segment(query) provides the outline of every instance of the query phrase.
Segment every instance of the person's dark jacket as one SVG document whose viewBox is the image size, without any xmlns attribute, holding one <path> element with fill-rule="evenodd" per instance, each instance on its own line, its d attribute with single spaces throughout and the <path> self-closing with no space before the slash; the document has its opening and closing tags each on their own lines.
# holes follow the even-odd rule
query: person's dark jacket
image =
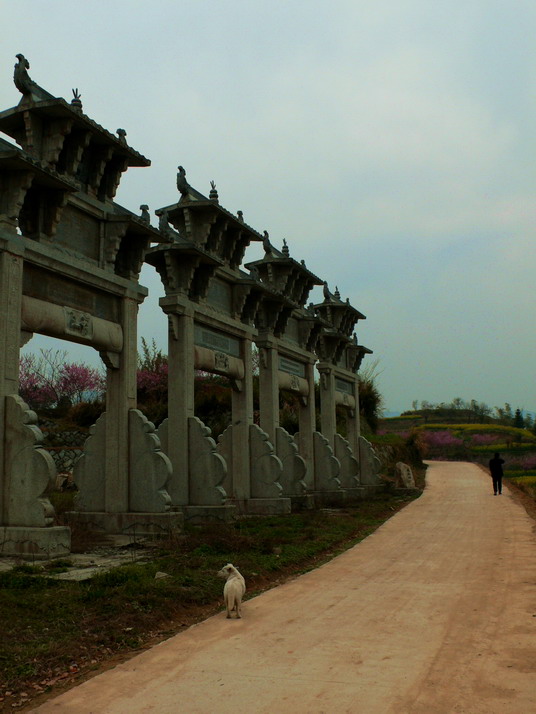
<svg viewBox="0 0 536 714">
<path fill-rule="evenodd" d="M 506 462 L 501 458 L 495 455 L 489 462 L 489 469 L 492 476 L 503 476 L 503 472 L 502 465 Z"/>
</svg>

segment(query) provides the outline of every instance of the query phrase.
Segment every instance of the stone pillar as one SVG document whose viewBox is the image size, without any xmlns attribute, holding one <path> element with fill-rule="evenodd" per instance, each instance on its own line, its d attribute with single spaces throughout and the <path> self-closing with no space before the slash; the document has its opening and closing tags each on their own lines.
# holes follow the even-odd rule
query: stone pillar
<svg viewBox="0 0 536 714">
<path fill-rule="evenodd" d="M 310 490 L 314 485 L 314 449 L 313 434 L 316 430 L 316 415 L 314 373 L 314 362 L 305 365 L 306 371 L 306 378 L 309 388 L 309 395 L 305 398 L 300 397 L 299 418 L 299 453 L 304 460 L 307 468 L 304 480 Z"/>
<path fill-rule="evenodd" d="M 260 426 L 262 430 L 268 434 L 270 440 L 275 444 L 275 431 L 279 424 L 279 379 L 278 375 L 279 367 L 279 357 L 277 349 L 272 341 L 268 340 L 259 343 L 259 394 L 260 416 Z"/>
<path fill-rule="evenodd" d="M 137 336 L 137 317 L 138 305 L 136 299 L 125 297 L 122 301 L 122 313 L 123 349 L 118 355 L 114 355 L 115 365 L 105 354 L 100 353 L 107 365 L 106 422 L 105 452 L 106 456 L 105 467 L 105 513 L 129 512 L 129 410 L 136 407 Z"/>
<path fill-rule="evenodd" d="M 243 501 L 250 498 L 251 491 L 250 476 L 250 427 L 253 423 L 253 391 L 252 368 L 252 342 L 250 338 L 245 338 L 241 341 L 242 357 L 244 368 L 244 379 L 234 381 L 232 393 L 232 429 L 231 433 L 232 443 L 232 494 L 227 494 L 240 501 Z"/>
<path fill-rule="evenodd" d="M 5 473 L 6 405 L 6 397 L 10 395 L 17 395 L 19 383 L 19 351 L 21 323 L 22 281 L 23 260 L 21 256 L 10 252 L 1 252 L 0 253 L 0 297 L 2 308 L 0 312 L 0 467 L 2 475 L 0 493 L 0 524 L 6 524 L 6 512 L 9 495 L 7 491 L 10 480 L 10 475 Z"/>
<path fill-rule="evenodd" d="M 189 308 L 180 313 L 167 310 L 165 305 L 162 305 L 163 299 L 160 304 L 169 317 L 168 350 L 168 409 L 167 442 L 163 447 L 171 462 L 173 469 L 173 474 L 168 485 L 168 490 L 171 497 L 173 506 L 189 505 L 189 419 L 195 416 L 194 393 L 195 365 L 193 309 Z"/>
<path fill-rule="evenodd" d="M 334 438 L 336 431 L 336 413 L 335 390 L 335 379 L 334 372 L 332 368 L 324 364 L 318 366 L 320 374 L 320 400 L 321 422 L 321 432 L 328 442 L 332 449 L 334 448 Z"/>
<path fill-rule="evenodd" d="M 0 312 L 0 550 L 1 554 L 35 558 L 45 558 L 67 555 L 70 550 L 70 532 L 67 527 L 53 527 L 54 510 L 45 494 L 55 475 L 55 468 L 50 455 L 39 446 L 42 440 L 42 435 L 36 424 L 36 416 L 18 396 L 19 378 L 19 353 L 21 334 L 21 315 L 23 266 L 22 251 L 17 251 L 15 238 L 9 251 L 0 251 L 0 297 L 2 308 Z"/>
<path fill-rule="evenodd" d="M 354 456 L 358 459 L 359 453 L 360 419 L 359 408 L 359 395 L 358 388 L 359 384 L 357 375 L 354 376 L 354 391 L 355 405 L 354 409 L 346 409 L 347 431 L 347 440 Z"/>
</svg>

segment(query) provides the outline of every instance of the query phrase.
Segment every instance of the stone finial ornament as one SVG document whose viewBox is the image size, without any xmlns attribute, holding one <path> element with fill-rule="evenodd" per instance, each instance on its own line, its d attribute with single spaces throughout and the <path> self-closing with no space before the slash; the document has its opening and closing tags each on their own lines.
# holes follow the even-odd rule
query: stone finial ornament
<svg viewBox="0 0 536 714">
<path fill-rule="evenodd" d="M 124 129 L 120 128 L 116 129 L 116 133 L 118 136 L 120 142 L 125 144 L 127 143 L 126 138 L 127 133 Z"/>
<path fill-rule="evenodd" d="M 147 204 L 144 204 L 140 205 L 141 215 L 141 217 L 140 215 L 141 220 L 148 224 L 150 224 L 150 218 L 149 207 Z"/>
<path fill-rule="evenodd" d="M 218 192 L 216 188 L 216 185 L 214 181 L 210 181 L 211 190 L 210 191 L 209 195 L 209 199 L 213 201 L 218 202 L 219 197 L 218 196 Z"/>
<path fill-rule="evenodd" d="M 20 53 L 16 55 L 18 62 L 14 67 L 14 82 L 16 87 L 23 95 L 29 99 L 39 101 L 53 98 L 54 97 L 31 79 L 27 71 L 30 67 L 29 61 Z"/>
<path fill-rule="evenodd" d="M 73 88 L 75 89 L 72 89 L 73 98 L 71 101 L 71 106 L 72 106 L 79 111 L 82 111 L 82 106 L 81 95 L 79 92 L 78 88 Z"/>
<path fill-rule="evenodd" d="M 190 187 L 186 179 L 186 172 L 184 168 L 179 165 L 178 170 L 176 181 L 177 188 L 183 197 L 188 197 Z"/>
<path fill-rule="evenodd" d="M 337 300 L 340 300 L 341 298 L 341 296 L 338 288 L 336 285 L 334 296 Z"/>
<path fill-rule="evenodd" d="M 289 252 L 288 243 L 287 245 L 286 239 L 283 239 L 283 242 L 282 253 L 285 257 L 289 257 L 290 253 Z"/>
<path fill-rule="evenodd" d="M 243 223 L 244 222 L 243 213 L 241 210 L 238 210 L 237 213 L 238 220 Z"/>
</svg>

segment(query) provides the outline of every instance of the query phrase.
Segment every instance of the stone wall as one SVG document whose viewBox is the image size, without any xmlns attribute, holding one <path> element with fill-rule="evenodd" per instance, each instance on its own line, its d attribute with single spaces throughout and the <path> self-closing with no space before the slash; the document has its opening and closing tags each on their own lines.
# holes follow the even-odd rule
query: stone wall
<svg viewBox="0 0 536 714">
<path fill-rule="evenodd" d="M 73 471 L 74 465 L 82 453 L 83 446 L 88 436 L 87 430 L 77 429 L 79 428 L 66 429 L 59 427 L 55 421 L 47 419 L 39 421 L 39 425 L 43 433 L 43 447 L 51 456 L 55 464 L 58 473 L 69 473 Z"/>
</svg>

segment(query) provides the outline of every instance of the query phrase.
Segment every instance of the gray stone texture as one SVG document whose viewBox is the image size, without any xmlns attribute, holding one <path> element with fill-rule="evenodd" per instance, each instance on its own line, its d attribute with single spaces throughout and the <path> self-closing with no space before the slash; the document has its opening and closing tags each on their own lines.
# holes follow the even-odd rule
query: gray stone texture
<svg viewBox="0 0 536 714">
<path fill-rule="evenodd" d="M 227 469 L 226 463 L 222 456 L 216 451 L 216 444 L 211 435 L 211 431 L 198 417 L 192 417 L 188 420 L 189 432 L 189 451 L 193 457 L 190 464 L 189 474 L 190 486 L 190 505 L 197 506 L 220 506 L 225 504 L 227 497 L 226 492 L 222 485 L 225 480 Z"/>
<path fill-rule="evenodd" d="M 33 527 L 0 526 L 0 555 L 14 557 L 30 560 L 46 560 L 65 556 L 69 554 L 71 547 L 71 537 L 70 528 L 63 526 L 54 526 L 42 528 Z"/>
<path fill-rule="evenodd" d="M 166 489 L 171 473 L 171 463 L 160 447 L 160 443 L 153 424 L 138 409 L 130 409 L 129 414 L 129 511 L 138 512 L 163 513 L 170 510 L 171 504 L 171 499 Z"/>
<path fill-rule="evenodd" d="M 415 489 L 415 482 L 412 470 L 410 466 L 402 462 L 397 462 L 395 466 L 396 472 L 395 471 L 396 477 L 395 486 L 400 488 L 404 488 Z"/>
<path fill-rule="evenodd" d="M 340 468 L 340 464 L 337 458 L 333 454 L 333 450 L 329 444 L 328 440 L 319 432 L 314 432 L 315 477 L 314 491 L 332 491 L 341 489 L 341 483 L 339 478 Z"/>
<path fill-rule="evenodd" d="M 234 472 L 233 451 L 233 426 L 230 424 L 218 438 L 218 441 L 216 446 L 217 452 L 224 460 L 227 466 L 225 477 L 221 485 L 229 498 L 236 499 L 237 497 L 234 489 L 233 476 Z M 248 450 L 249 452 L 249 445 L 247 445 Z"/>
<path fill-rule="evenodd" d="M 307 490 L 307 485 L 305 481 L 306 470 L 306 464 L 303 458 L 298 454 L 298 447 L 293 437 L 283 427 L 276 427 L 276 447 L 277 455 L 282 464 L 282 470 L 280 478 L 280 482 L 282 487 L 282 492 L 284 496 L 302 496 L 306 494 Z"/>
<path fill-rule="evenodd" d="M 8 526 L 33 527 L 45 527 L 53 525 L 54 510 L 49 500 L 43 495 L 47 488 L 55 483 L 56 470 L 51 456 L 40 445 L 44 439 L 42 433 L 36 425 L 37 417 L 17 394 L 5 397 L 6 432 L 5 441 L 5 459 L 4 502 L 3 523 Z"/>
<path fill-rule="evenodd" d="M 268 498 L 280 498 L 284 493 L 280 481 L 282 470 L 281 460 L 275 455 L 273 446 L 269 440 L 267 434 L 258 425 L 251 425 L 250 429 L 251 499 Z"/>
<path fill-rule="evenodd" d="M 364 437 L 360 436 L 359 441 L 360 473 L 360 480 L 362 485 L 369 486 L 374 486 L 382 483 L 380 476 L 381 463 L 372 446 Z"/>
<path fill-rule="evenodd" d="M 106 510 L 105 477 L 105 464 L 106 456 L 105 445 L 107 416 L 105 411 L 90 429 L 88 438 L 85 443 L 82 454 L 74 466 L 73 479 L 79 489 L 74 504 L 76 509 L 81 511 L 100 512 Z"/>
<path fill-rule="evenodd" d="M 348 441 L 339 434 L 335 434 L 334 443 L 334 453 L 340 465 L 339 479 L 342 487 L 346 489 L 354 488 L 359 486 L 359 465 L 358 461 L 353 454 Z"/>
</svg>

